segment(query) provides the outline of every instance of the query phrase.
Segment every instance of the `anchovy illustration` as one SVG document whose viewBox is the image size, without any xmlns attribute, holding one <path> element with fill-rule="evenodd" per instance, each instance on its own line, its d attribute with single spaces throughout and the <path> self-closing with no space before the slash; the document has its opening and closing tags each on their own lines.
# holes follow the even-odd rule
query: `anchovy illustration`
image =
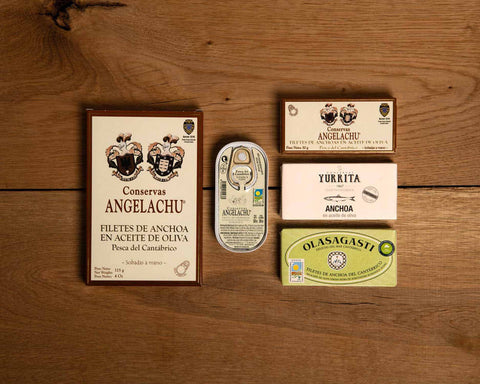
<svg viewBox="0 0 480 384">
<path fill-rule="evenodd" d="M 328 201 L 339 202 L 343 202 L 348 200 L 355 201 L 355 196 L 349 197 L 344 197 L 340 195 L 335 195 L 337 196 L 328 196 L 323 198 Z"/>
</svg>

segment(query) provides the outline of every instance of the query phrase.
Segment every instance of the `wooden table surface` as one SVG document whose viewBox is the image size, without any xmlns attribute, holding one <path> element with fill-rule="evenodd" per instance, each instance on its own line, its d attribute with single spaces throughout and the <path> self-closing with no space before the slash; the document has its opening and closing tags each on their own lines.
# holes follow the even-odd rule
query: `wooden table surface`
<svg viewBox="0 0 480 384">
<path fill-rule="evenodd" d="M 353 2 L 247 1 L 199 2 L 128 0 L 113 2 L 48 0 L 0 1 L 0 127 L 5 150 L 0 167 L 1 264 L 0 275 L 0 383 L 464 383 L 480 383 L 480 162 L 480 5 L 479 1 L 361 1 Z M 164 110 L 201 108 L 204 112 L 204 285 L 200 287 L 89 287 L 84 284 L 85 220 L 86 108 Z M 279 218 L 279 165 L 291 161 L 341 161 L 395 161 L 398 165 L 398 220 L 386 223 L 349 223 L 349 227 L 390 226 L 398 230 L 398 284 L 397 288 L 282 287 L 279 278 L 279 230 L 289 226 Z M 279 154 L 279 99 L 284 96 L 349 97 L 394 96 L 398 103 L 398 152 L 394 156 L 296 157 Z M 213 160 L 222 144 L 238 139 L 255 141 L 267 151 L 271 167 L 270 235 L 259 251 L 243 255 L 230 253 L 219 246 L 212 230 Z"/>
</svg>

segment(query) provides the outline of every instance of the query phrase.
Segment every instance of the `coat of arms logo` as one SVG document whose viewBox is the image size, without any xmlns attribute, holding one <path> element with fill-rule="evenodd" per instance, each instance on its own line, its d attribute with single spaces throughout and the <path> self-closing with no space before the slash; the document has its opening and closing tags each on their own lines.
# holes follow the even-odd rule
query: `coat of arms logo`
<svg viewBox="0 0 480 384">
<path fill-rule="evenodd" d="M 343 124 L 347 126 L 353 124 L 358 115 L 358 111 L 353 103 L 349 103 L 346 107 L 342 107 L 340 113 L 340 118 Z"/>
<path fill-rule="evenodd" d="M 390 110 L 390 107 L 388 103 L 381 103 L 379 107 L 379 110 L 382 116 L 385 117 L 387 116 Z"/>
<path fill-rule="evenodd" d="M 322 121 L 328 126 L 332 126 L 337 120 L 338 114 L 338 110 L 337 108 L 332 106 L 332 103 L 327 103 L 324 108 L 321 109 L 320 114 Z"/>
<path fill-rule="evenodd" d="M 106 155 L 109 167 L 116 169 L 111 174 L 123 181 L 129 181 L 134 180 L 143 169 L 139 164 L 143 162 L 142 145 L 137 142 L 130 142 L 132 134 L 122 134 L 124 133 L 118 135 L 116 140 L 118 144 L 109 146 L 106 150 Z"/>
<path fill-rule="evenodd" d="M 184 121 L 183 126 L 184 131 L 189 135 L 194 131 L 195 125 L 194 121 L 190 119 L 188 119 Z"/>
<path fill-rule="evenodd" d="M 154 178 L 159 181 L 165 182 L 178 175 L 178 172 L 174 170 L 181 168 L 181 167 L 185 153 L 184 149 L 174 145 L 178 142 L 179 138 L 170 134 L 164 137 L 162 143 L 155 142 L 149 146 L 148 150 L 147 161 L 154 166 L 148 168 L 149 171 Z"/>
</svg>

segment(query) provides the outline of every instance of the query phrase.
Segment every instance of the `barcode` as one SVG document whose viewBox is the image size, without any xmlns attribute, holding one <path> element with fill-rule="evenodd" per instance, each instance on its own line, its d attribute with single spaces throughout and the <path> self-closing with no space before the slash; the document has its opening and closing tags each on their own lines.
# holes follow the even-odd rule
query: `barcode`
<svg viewBox="0 0 480 384">
<path fill-rule="evenodd" d="M 222 199 L 226 199 L 227 195 L 227 188 L 226 181 L 220 181 L 220 198 Z"/>
</svg>

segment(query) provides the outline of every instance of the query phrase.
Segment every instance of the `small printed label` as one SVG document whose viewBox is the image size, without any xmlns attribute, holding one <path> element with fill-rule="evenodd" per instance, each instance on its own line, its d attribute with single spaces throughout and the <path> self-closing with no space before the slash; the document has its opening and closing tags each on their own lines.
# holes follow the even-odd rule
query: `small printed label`
<svg viewBox="0 0 480 384">
<path fill-rule="evenodd" d="M 378 200 L 379 194 L 378 189 L 372 186 L 367 186 L 362 192 L 362 199 L 368 203 L 373 203 Z"/>
<path fill-rule="evenodd" d="M 303 283 L 304 281 L 304 260 L 302 259 L 292 259 L 291 261 L 290 259 L 289 270 L 289 279 L 290 283 Z"/>
<path fill-rule="evenodd" d="M 342 269 L 346 266 L 347 260 L 347 254 L 344 252 L 339 251 L 329 252 L 327 259 L 328 264 L 331 269 L 338 270 Z"/>
<path fill-rule="evenodd" d="M 263 206 L 264 204 L 264 200 L 263 198 L 264 194 L 264 190 L 262 189 L 255 189 L 254 192 L 254 200 L 253 205 L 256 206 Z"/>
<path fill-rule="evenodd" d="M 238 183 L 239 184 L 245 184 L 252 180 L 253 176 L 253 172 L 252 172 L 251 168 L 250 168 L 246 166 L 237 166 L 233 169 L 232 174 L 232 179 Z"/>
<path fill-rule="evenodd" d="M 381 255 L 385 256 L 387 257 L 392 255 L 395 250 L 395 246 L 394 245 L 391 241 L 387 240 L 385 240 L 380 243 L 378 248 Z"/>
</svg>

